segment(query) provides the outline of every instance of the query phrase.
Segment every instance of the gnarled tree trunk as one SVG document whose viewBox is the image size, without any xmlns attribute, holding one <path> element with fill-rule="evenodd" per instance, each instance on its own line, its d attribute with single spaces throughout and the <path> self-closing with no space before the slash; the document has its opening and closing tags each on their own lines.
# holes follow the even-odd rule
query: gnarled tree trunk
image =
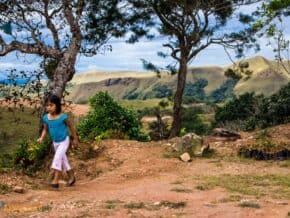
<svg viewBox="0 0 290 218">
<path fill-rule="evenodd" d="M 187 57 L 182 55 L 181 59 L 180 64 L 178 75 L 178 80 L 177 87 L 174 98 L 173 117 L 173 121 L 171 130 L 170 135 L 169 137 L 172 138 L 178 136 L 179 136 L 181 129 L 181 115 L 182 109 L 181 111 L 182 103 L 182 98 L 186 81 L 187 67 Z"/>
</svg>

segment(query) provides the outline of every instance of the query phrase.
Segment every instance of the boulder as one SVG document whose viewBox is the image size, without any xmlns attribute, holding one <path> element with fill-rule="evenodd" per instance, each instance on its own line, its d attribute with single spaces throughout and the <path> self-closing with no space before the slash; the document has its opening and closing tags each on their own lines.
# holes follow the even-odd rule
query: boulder
<svg viewBox="0 0 290 218">
<path fill-rule="evenodd" d="M 180 155 L 180 159 L 184 162 L 189 162 L 191 159 L 190 155 L 188 154 L 190 153 L 185 152 L 187 153 L 182 153 L 184 154 Z"/>
<path fill-rule="evenodd" d="M 13 189 L 13 191 L 17 193 L 21 193 L 21 194 L 25 192 L 24 188 L 20 186 L 15 186 Z"/>
<path fill-rule="evenodd" d="M 237 132 L 232 131 L 222 128 L 215 128 L 212 132 L 212 134 L 211 135 L 215 137 L 221 137 L 225 138 L 229 140 L 233 140 L 233 141 L 238 139 L 242 139 L 241 138 L 240 134 L 236 133 Z"/>
</svg>

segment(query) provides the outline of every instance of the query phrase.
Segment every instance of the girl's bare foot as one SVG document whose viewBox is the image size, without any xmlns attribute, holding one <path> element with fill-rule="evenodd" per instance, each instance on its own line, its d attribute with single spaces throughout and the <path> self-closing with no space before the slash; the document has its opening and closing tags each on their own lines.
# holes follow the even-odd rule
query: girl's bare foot
<svg viewBox="0 0 290 218">
<path fill-rule="evenodd" d="M 67 171 L 69 178 L 68 183 L 67 181 L 67 186 L 71 186 L 74 185 L 74 184 L 76 181 L 74 174 L 74 171 L 72 170 L 68 170 L 70 171 Z"/>
</svg>

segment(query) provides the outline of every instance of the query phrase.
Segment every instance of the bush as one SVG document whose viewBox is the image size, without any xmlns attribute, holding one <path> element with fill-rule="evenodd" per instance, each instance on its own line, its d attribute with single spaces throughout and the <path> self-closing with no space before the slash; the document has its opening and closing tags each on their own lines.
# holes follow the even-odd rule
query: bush
<svg viewBox="0 0 290 218">
<path fill-rule="evenodd" d="M 225 106 L 217 109 L 215 116 L 215 120 L 219 123 L 220 122 L 229 121 L 233 120 L 246 119 L 255 114 L 255 106 L 257 102 L 257 100 L 254 95 L 254 93 L 246 93 L 235 99 L 225 104 Z"/>
<path fill-rule="evenodd" d="M 281 88 L 279 92 L 269 97 L 264 99 L 261 106 L 261 113 L 257 115 L 257 119 L 258 119 L 264 122 L 261 122 L 262 127 L 264 127 L 276 125 L 289 122 L 290 120 L 290 82 L 289 84 Z"/>
<path fill-rule="evenodd" d="M 107 92 L 99 92 L 89 100 L 91 109 L 88 115 L 81 120 L 77 127 L 80 139 L 85 140 L 94 140 L 98 136 L 103 134 L 107 131 L 110 131 L 110 134 L 115 132 L 124 137 L 128 137 L 129 139 L 133 139 L 137 140 L 144 141 L 148 140 L 148 137 L 141 132 L 139 122 L 137 116 L 133 110 L 124 108 L 117 103 Z"/>
<path fill-rule="evenodd" d="M 46 156 L 47 156 L 50 150 L 50 146 L 51 144 L 50 140 L 46 140 L 41 144 L 35 141 L 29 141 L 31 140 L 27 141 L 24 141 L 19 144 L 16 150 L 13 154 L 13 160 L 15 168 L 21 170 L 25 173 L 30 174 L 30 175 L 35 173 L 42 165 Z"/>
<path fill-rule="evenodd" d="M 277 93 L 269 97 L 255 96 L 252 92 L 251 94 L 247 93 L 229 102 L 223 107 L 217 109 L 215 116 L 216 121 L 218 125 L 222 125 L 228 122 L 233 122 L 240 123 L 241 130 L 252 130 L 256 128 L 264 128 L 269 127 L 275 125 L 286 123 L 290 121 L 290 83 L 284 87 Z"/>
<path fill-rule="evenodd" d="M 229 79 L 220 86 L 222 87 L 220 87 L 213 92 L 212 92 L 210 96 L 210 100 L 215 103 L 218 103 L 223 102 L 226 100 L 230 100 L 234 98 L 235 96 L 234 92 L 233 90 L 238 81 L 239 80 Z"/>
<path fill-rule="evenodd" d="M 210 131 L 211 127 L 205 123 L 203 121 L 198 114 L 202 111 L 198 110 L 195 110 L 191 108 L 188 109 L 184 108 L 182 114 L 182 127 L 186 129 L 187 132 L 193 132 L 197 134 L 202 135 L 206 134 Z"/>
<path fill-rule="evenodd" d="M 204 88 L 208 85 L 208 81 L 204 79 L 200 79 L 195 82 L 196 83 L 190 83 L 192 82 L 186 83 L 186 84 L 184 88 L 184 96 L 191 96 L 198 100 L 204 100 L 206 96 L 205 93 Z"/>
<path fill-rule="evenodd" d="M 172 96 L 172 91 L 168 86 L 164 85 L 160 85 L 155 87 L 154 87 L 152 91 L 155 93 L 154 96 L 156 98 L 163 98 Z"/>
</svg>

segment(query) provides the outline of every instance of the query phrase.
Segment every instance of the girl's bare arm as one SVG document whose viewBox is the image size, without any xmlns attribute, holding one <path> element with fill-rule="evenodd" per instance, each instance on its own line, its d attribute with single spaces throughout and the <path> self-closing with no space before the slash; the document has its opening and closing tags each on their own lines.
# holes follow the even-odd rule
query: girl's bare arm
<svg viewBox="0 0 290 218">
<path fill-rule="evenodd" d="M 44 122 L 43 125 L 43 129 L 41 135 L 37 140 L 37 142 L 42 143 L 47 133 L 47 129 L 48 129 L 46 124 Z"/>
<path fill-rule="evenodd" d="M 78 136 L 76 131 L 71 122 L 67 119 L 66 118 L 65 122 L 67 125 L 70 131 L 73 136 L 73 144 L 76 146 L 79 142 Z"/>
</svg>

